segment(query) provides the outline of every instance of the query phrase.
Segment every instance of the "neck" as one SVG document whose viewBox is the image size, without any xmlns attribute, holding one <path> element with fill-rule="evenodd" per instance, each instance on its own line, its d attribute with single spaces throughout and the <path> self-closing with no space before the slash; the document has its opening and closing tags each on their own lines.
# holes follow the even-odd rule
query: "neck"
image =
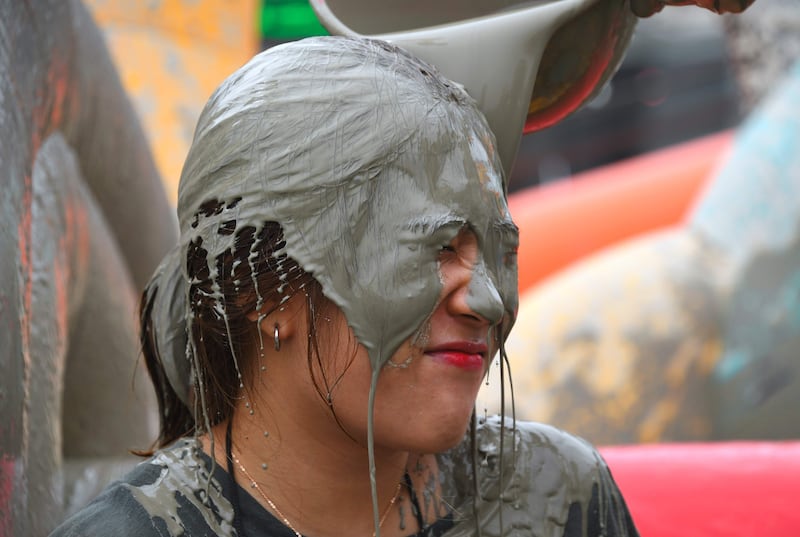
<svg viewBox="0 0 800 537">
<path fill-rule="evenodd" d="M 367 448 L 351 438 L 342 430 L 331 415 L 321 435 L 319 420 L 315 420 L 313 431 L 307 430 L 307 423 L 293 419 L 294 413 L 281 411 L 287 406 L 261 405 L 254 409 L 253 404 L 242 401 L 232 420 L 232 453 L 235 459 L 234 469 L 237 483 L 277 518 L 296 532 L 317 537 L 372 536 L 375 531 L 375 526 Z M 421 530 L 412 509 L 412 496 L 405 482 L 405 473 L 409 476 L 421 512 L 423 524 L 430 524 L 447 511 L 434 499 L 439 498 L 438 467 L 434 456 L 375 448 L 375 477 L 381 537 L 401 537 Z M 227 422 L 214 427 L 215 458 L 226 468 L 224 448 Z M 210 453 L 210 443 L 206 441 L 205 446 Z"/>
</svg>

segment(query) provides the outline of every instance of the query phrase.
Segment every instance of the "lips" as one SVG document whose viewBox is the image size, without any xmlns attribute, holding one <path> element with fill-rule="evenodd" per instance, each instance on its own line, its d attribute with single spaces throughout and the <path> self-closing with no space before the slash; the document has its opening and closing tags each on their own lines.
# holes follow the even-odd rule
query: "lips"
<svg viewBox="0 0 800 537">
<path fill-rule="evenodd" d="M 442 344 L 427 348 L 424 353 L 435 361 L 466 370 L 478 370 L 483 368 L 485 359 L 488 349 L 487 345 L 483 343 L 470 341 L 456 341 Z"/>
</svg>

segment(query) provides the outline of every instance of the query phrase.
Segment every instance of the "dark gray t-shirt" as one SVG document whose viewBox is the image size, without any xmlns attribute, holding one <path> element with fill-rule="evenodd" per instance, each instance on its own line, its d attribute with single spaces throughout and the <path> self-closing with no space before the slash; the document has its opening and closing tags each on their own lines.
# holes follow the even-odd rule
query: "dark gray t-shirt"
<svg viewBox="0 0 800 537">
<path fill-rule="evenodd" d="M 422 537 L 463 537 L 475 535 L 475 513 L 481 522 L 482 534 L 486 537 L 515 534 L 543 537 L 638 537 L 624 502 L 604 463 L 595 450 L 579 439 L 550 427 L 538 424 L 518 423 L 513 453 L 510 427 L 506 427 L 505 457 L 498 457 L 500 420 L 494 419 L 479 425 L 476 434 L 476 459 L 481 500 L 475 502 L 472 492 L 472 442 L 467 439 L 450 452 L 439 456 L 440 467 L 447 479 L 444 493 L 454 512 L 415 535 Z M 223 536 L 238 537 L 295 537 L 294 533 L 259 504 L 250 494 L 235 483 L 225 469 L 213 463 L 194 439 L 182 439 L 141 463 L 124 478 L 108 486 L 100 496 L 56 529 L 50 537 L 164 537 L 181 535 L 187 537 Z M 498 497 L 508 498 L 503 504 L 501 521 Z"/>
</svg>

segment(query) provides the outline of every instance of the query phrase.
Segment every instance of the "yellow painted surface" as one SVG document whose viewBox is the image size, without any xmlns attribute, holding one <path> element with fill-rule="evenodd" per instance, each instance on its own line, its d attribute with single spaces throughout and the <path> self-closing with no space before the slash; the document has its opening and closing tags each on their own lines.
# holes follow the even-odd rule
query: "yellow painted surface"
<svg viewBox="0 0 800 537">
<path fill-rule="evenodd" d="M 709 376 L 721 352 L 714 297 L 693 275 L 712 262 L 691 235 L 681 230 L 653 233 L 591 257 L 521 296 L 518 319 L 506 345 L 514 383 L 517 418 L 547 422 L 584 437 L 594 443 L 605 444 L 708 439 L 711 430 L 707 387 Z M 490 412 L 499 411 L 499 382 L 493 382 L 482 390 L 480 404 Z"/>
<path fill-rule="evenodd" d="M 177 197 L 177 187 L 183 162 L 188 151 L 197 119 L 207 99 L 221 81 L 250 58 L 259 49 L 256 23 L 258 0 L 86 0 L 87 5 L 103 30 L 123 83 L 130 95 L 142 121 L 170 200 L 174 203 Z"/>
</svg>

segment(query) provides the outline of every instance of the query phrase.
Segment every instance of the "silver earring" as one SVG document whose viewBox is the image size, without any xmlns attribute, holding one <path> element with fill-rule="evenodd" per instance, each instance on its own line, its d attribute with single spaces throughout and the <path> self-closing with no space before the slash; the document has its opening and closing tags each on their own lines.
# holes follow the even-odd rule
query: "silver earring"
<svg viewBox="0 0 800 537">
<path fill-rule="evenodd" d="M 279 351 L 281 346 L 279 335 L 279 325 L 276 323 L 274 327 L 274 347 L 275 351 Z"/>
</svg>

